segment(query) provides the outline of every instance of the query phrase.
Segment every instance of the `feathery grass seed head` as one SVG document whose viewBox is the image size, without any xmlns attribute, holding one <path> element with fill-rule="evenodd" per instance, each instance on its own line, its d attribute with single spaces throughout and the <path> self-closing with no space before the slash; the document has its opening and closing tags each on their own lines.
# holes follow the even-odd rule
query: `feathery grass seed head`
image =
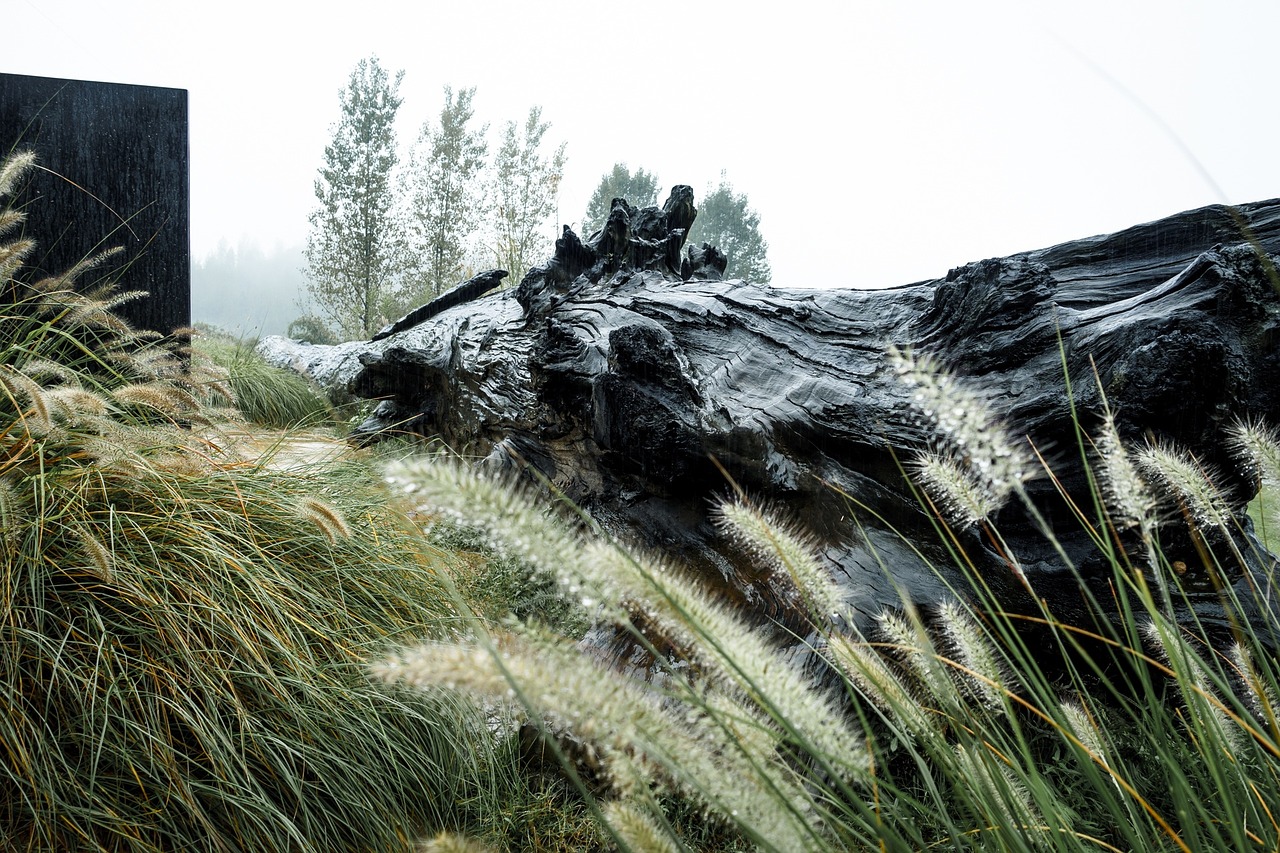
<svg viewBox="0 0 1280 853">
<path fill-rule="evenodd" d="M 74 529 L 75 535 L 82 552 L 88 559 L 89 564 L 93 567 L 95 575 L 101 580 L 108 583 L 112 582 L 113 578 L 114 553 L 98 539 L 88 527 L 78 524 Z"/>
<path fill-rule="evenodd" d="M 987 818 L 997 822 L 1007 830 L 1012 831 L 1041 824 L 1037 810 L 1026 788 L 1010 767 L 984 747 L 959 744 L 954 747 L 958 765 L 955 781 L 965 786 L 971 801 Z"/>
<path fill-rule="evenodd" d="M 486 845 L 476 840 L 452 833 L 444 832 L 418 843 L 415 853 L 492 853 L 492 849 Z"/>
<path fill-rule="evenodd" d="M 26 257 L 35 247 L 35 241 L 28 239 L 21 239 L 0 245 L 0 281 L 8 282 L 20 268 Z M 3 218 L 0 222 L 6 228 L 0 230 L 6 230 L 21 221 L 21 217 L 15 220 L 12 216 L 0 214 Z"/>
<path fill-rule="evenodd" d="M 775 756 L 782 737 L 775 723 L 767 718 L 760 709 L 743 696 L 731 694 L 719 689 L 703 691 L 701 710 L 689 712 L 698 718 L 707 713 L 722 727 L 745 752 L 760 761 L 766 761 Z"/>
<path fill-rule="evenodd" d="M 619 799 L 605 803 L 602 807 L 604 818 L 615 834 L 623 843 L 626 849 L 640 853 L 678 853 L 684 848 L 670 837 L 667 833 L 643 806 L 626 800 Z"/>
<path fill-rule="evenodd" d="M 1140 527 L 1147 531 L 1154 523 L 1154 517 L 1158 504 L 1147 483 L 1141 475 L 1121 440 L 1112 414 L 1108 412 L 1105 416 L 1095 443 L 1098 454 L 1102 496 L 1116 524 L 1121 527 Z"/>
<path fill-rule="evenodd" d="M 4 209 L 0 211 L 0 234 L 4 234 L 23 221 L 25 217 L 22 212 L 10 209 Z M 0 266 L 3 266 L 5 255 L 4 250 L 14 245 L 15 241 L 0 247 Z M 29 247 L 34 245 L 34 241 L 26 241 Z"/>
<path fill-rule="evenodd" d="M 308 496 L 302 498 L 297 502 L 296 509 L 299 517 L 314 524 L 331 543 L 336 543 L 338 539 L 347 539 L 351 537 L 351 530 L 344 516 L 336 507 L 315 497 Z"/>
<path fill-rule="evenodd" d="M 0 543 L 10 547 L 28 522 L 29 503 L 23 496 L 12 477 L 7 474 L 0 474 Z"/>
<path fill-rule="evenodd" d="M 969 671 L 961 674 L 961 679 L 969 688 L 970 692 L 982 706 L 990 710 L 997 710 L 1003 707 L 1004 692 L 1010 679 L 993 642 L 983 628 L 957 600 L 947 600 L 939 606 L 939 620 L 957 661 Z"/>
<path fill-rule="evenodd" d="M 31 407 L 21 417 L 29 433 L 36 436 L 46 435 L 52 427 L 52 423 L 44 389 L 37 383 L 7 364 L 0 364 L 0 391 L 20 408 L 23 401 Z"/>
<path fill-rule="evenodd" d="M 789 579 L 815 613 L 828 620 L 844 613 L 845 607 L 842 593 L 829 572 L 817 556 L 817 547 L 810 536 L 803 532 L 794 524 L 782 520 L 776 515 L 740 500 L 734 502 L 722 501 L 713 512 L 713 518 L 723 532 L 735 539 L 754 557 Z"/>
<path fill-rule="evenodd" d="M 1138 454 L 1137 462 L 1139 469 L 1185 509 L 1196 526 L 1203 530 L 1228 530 L 1233 515 L 1226 501 L 1214 483 L 1214 473 L 1191 454 L 1162 445 L 1149 445 Z"/>
<path fill-rule="evenodd" d="M 557 516 L 547 497 L 535 494 L 528 484 L 507 476 L 487 474 L 460 462 L 442 458 L 433 460 L 419 459 L 397 462 L 387 467 L 387 483 L 407 495 L 422 513 L 441 515 L 463 527 L 482 530 L 498 552 L 521 559 L 542 576 L 556 581 L 565 600 L 593 610 L 598 607 L 614 608 L 614 616 L 625 617 L 620 604 L 627 596 L 619 587 L 619 574 L 633 571 L 614 546 L 587 539 Z"/>
<path fill-rule="evenodd" d="M 899 677 L 870 645 L 838 635 L 830 638 L 828 649 L 836 662 L 860 693 L 883 712 L 901 722 L 915 738 L 922 739 L 940 734 L 936 718 L 923 708 Z"/>
<path fill-rule="evenodd" d="M 1275 484 L 1280 483 L 1280 437 L 1275 429 L 1257 421 L 1249 420 L 1241 420 L 1233 424 L 1228 430 L 1228 446 L 1240 463 L 1246 475 L 1256 482 Z"/>
<path fill-rule="evenodd" d="M 1154 649 L 1158 657 L 1175 672 L 1185 707 L 1209 730 L 1215 734 L 1218 741 L 1233 753 L 1239 753 L 1244 747 L 1244 732 L 1226 711 L 1204 662 L 1182 635 L 1179 626 L 1149 619 L 1140 626 L 1140 633 Z"/>
<path fill-rule="evenodd" d="M 923 623 L 913 614 L 907 617 L 887 612 L 880 615 L 877 621 L 884 640 L 893 646 L 896 653 L 931 699 L 945 708 L 954 708 L 957 700 L 957 689 L 937 651 Z"/>
<path fill-rule="evenodd" d="M 1237 692 L 1256 719 L 1265 724 L 1274 717 L 1280 716 L 1280 704 L 1275 689 L 1275 685 L 1268 680 L 1266 674 L 1257 667 L 1248 648 L 1237 642 L 1230 648 L 1230 658 L 1236 671 L 1236 677 L 1241 686 Z"/>
<path fill-rule="evenodd" d="M 1070 734 L 1076 738 L 1090 753 L 1105 765 L 1109 765 L 1108 754 L 1102 739 L 1102 735 L 1097 724 L 1081 702 L 1074 700 L 1067 700 L 1059 704 L 1064 724 Z"/>
<path fill-rule="evenodd" d="M 467 837 L 445 832 L 420 842 L 415 849 L 417 853 L 488 853 L 492 849 Z"/>
<path fill-rule="evenodd" d="M 12 154 L 0 161 L 0 198 L 12 194 L 16 185 L 30 168 L 34 166 L 36 159 L 34 151 L 25 151 Z"/>
<path fill-rule="evenodd" d="M 948 522 L 962 530 L 987 519 L 1004 504 L 1008 494 L 998 494 L 991 489 L 990 484 L 976 477 L 972 469 L 954 456 L 941 454 L 933 451 L 920 451 L 915 457 L 910 467 L 910 472 L 916 481 L 936 504 Z"/>
<path fill-rule="evenodd" d="M 570 732 L 591 743 L 607 777 L 623 791 L 650 782 L 652 768 L 665 768 L 665 773 L 685 774 L 685 780 L 675 777 L 677 784 L 712 784 L 726 772 L 721 757 L 727 745 L 720 731 L 704 717 L 693 717 L 658 702 L 655 696 L 614 670 L 595 663 L 566 641 L 528 633 L 494 636 L 496 656 L 477 644 L 433 642 L 400 652 L 369 668 L 374 678 L 424 689 L 443 688 L 485 700 L 514 701 L 516 684 L 530 705 L 525 711 L 543 720 L 552 732 Z"/>
<path fill-rule="evenodd" d="M 989 517 L 1025 482 L 1035 475 L 1034 461 L 1022 443 L 1014 440 L 985 401 L 939 365 L 933 358 L 891 347 L 888 359 L 900 381 L 913 388 L 912 403 L 934 431 L 936 444 L 945 450 L 928 454 L 934 458 L 923 463 L 923 475 L 930 484 L 925 486 L 932 496 L 955 514 L 959 522 L 970 524 Z M 968 471 L 963 478 L 957 476 L 958 468 Z"/>
<path fill-rule="evenodd" d="M 55 384 L 80 387 L 82 375 L 80 371 L 71 366 L 61 362 L 46 358 L 35 358 L 23 364 L 18 368 L 22 373 L 43 386 L 47 386 Z"/>
<path fill-rule="evenodd" d="M 801 672 L 763 629 L 751 625 L 701 588 L 672 571 L 654 571 L 654 564 L 631 562 L 622 578 L 628 599 L 641 605 L 664 636 L 676 638 L 710 681 L 727 692 L 738 691 L 766 715 L 781 720 L 811 750 L 826 757 L 837 772 L 851 776 L 863 772 L 869 764 L 861 738 L 829 696 L 814 687 L 812 680 Z"/>
<path fill-rule="evenodd" d="M 99 394 L 74 386 L 59 386 L 45 391 L 45 399 L 52 415 L 63 420 L 78 422 L 91 422 L 95 419 L 107 416 L 111 410 L 108 402 Z"/>
<path fill-rule="evenodd" d="M 122 386 L 112 391 L 112 398 L 120 404 L 135 406 L 152 410 L 170 419 L 179 419 L 188 417 L 199 408 L 199 403 L 188 393 L 172 383 L 157 381 L 144 383 L 135 383 Z"/>
</svg>

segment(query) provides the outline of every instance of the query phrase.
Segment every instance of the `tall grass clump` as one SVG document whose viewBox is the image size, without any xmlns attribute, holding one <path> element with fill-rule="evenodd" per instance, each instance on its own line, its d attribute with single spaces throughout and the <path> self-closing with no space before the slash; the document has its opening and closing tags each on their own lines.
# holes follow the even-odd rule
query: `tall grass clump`
<svg viewBox="0 0 1280 853">
<path fill-rule="evenodd" d="M 1268 596 L 1274 557 L 1252 550 L 1212 472 L 1175 447 L 1125 447 L 1108 411 L 1082 414 L 1077 427 L 1092 494 L 1062 496 L 1111 568 L 1110 596 L 1087 626 L 1062 621 L 1051 602 L 1036 597 L 1029 612 L 1008 612 L 963 553 L 975 528 L 1000 547 L 1028 590 L 1036 586 L 1000 533 L 1001 520 L 1020 508 L 1035 524 L 1039 512 L 1024 486 L 1038 471 L 1031 445 L 1007 433 L 975 394 L 931 361 L 896 353 L 893 362 L 936 427 L 935 439 L 908 468 L 968 583 L 928 609 L 906 602 L 869 623 L 856 619 L 803 532 L 743 498 L 723 505 L 716 515 L 724 531 L 806 605 L 812 632 L 805 641 L 744 619 L 664 560 L 624 547 L 529 485 L 486 475 L 446 458 L 393 465 L 389 480 L 420 508 L 476 526 L 585 615 L 617 627 L 655 661 L 645 680 L 607 664 L 541 625 L 473 626 L 470 633 L 401 649 L 371 667 L 374 675 L 392 684 L 510 706 L 542 730 L 591 805 L 603 833 L 622 850 L 696 849 L 710 825 L 726 849 L 799 850 L 1242 850 L 1280 847 L 1280 725 L 1277 713 L 1276 612 Z M 1276 476 L 1279 443 L 1272 431 L 1249 423 L 1229 438 L 1258 482 Z M 1204 565 L 1187 574 L 1166 556 L 1160 541 L 1178 524 L 1196 541 Z M 1203 621 L 1205 592 L 1193 575 L 1213 581 L 1212 595 L 1224 618 Z"/>
<path fill-rule="evenodd" d="M 420 832 L 464 823 L 469 810 L 484 812 L 503 781 L 483 715 L 457 702 L 372 685 L 361 662 L 386 643 L 446 631 L 454 624 L 430 553 L 387 503 L 381 483 L 357 460 L 291 471 L 226 455 L 205 436 L 232 414 L 225 374 L 199 368 L 169 340 L 132 329 L 110 311 L 124 296 L 109 288 L 77 293 L 74 280 L 93 260 L 60 277 L 28 283 L 19 275 L 30 241 L 10 239 L 0 246 L 0 726 L 0 847 L 6 850 L 235 851 L 407 850 Z M 20 156 L 0 166 L 0 192 L 8 191 L 31 159 Z M 21 213 L 4 211 L 0 228 L 9 233 L 21 222 Z"/>
<path fill-rule="evenodd" d="M 238 409 L 249 423 L 279 429 L 293 429 L 333 426 L 339 418 L 333 406 L 321 391 L 299 374 L 267 364 L 255 351 L 251 342 L 214 331 L 202 330 L 195 339 L 194 345 L 197 352 L 209 359 L 227 374 L 226 382 Z"/>
</svg>

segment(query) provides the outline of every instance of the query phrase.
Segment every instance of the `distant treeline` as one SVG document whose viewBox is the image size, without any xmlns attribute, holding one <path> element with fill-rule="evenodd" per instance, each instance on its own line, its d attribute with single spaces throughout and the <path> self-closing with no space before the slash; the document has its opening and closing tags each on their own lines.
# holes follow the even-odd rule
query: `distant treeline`
<svg viewBox="0 0 1280 853">
<path fill-rule="evenodd" d="M 289 247 L 278 246 L 268 251 L 247 240 L 234 247 L 224 241 L 209 257 L 192 262 L 192 321 L 218 326 L 238 336 L 257 336 L 285 333 L 289 324 L 301 313 L 298 304 L 305 287 L 304 268 L 306 264 L 301 244 Z"/>
</svg>

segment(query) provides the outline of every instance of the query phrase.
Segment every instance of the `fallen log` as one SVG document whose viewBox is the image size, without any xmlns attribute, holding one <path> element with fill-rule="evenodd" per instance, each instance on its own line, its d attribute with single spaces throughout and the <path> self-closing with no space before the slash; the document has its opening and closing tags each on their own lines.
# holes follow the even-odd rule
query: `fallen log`
<svg viewBox="0 0 1280 853">
<path fill-rule="evenodd" d="M 1011 503 L 993 519 L 1006 544 L 997 549 L 975 526 L 957 535 L 976 568 L 1008 606 L 1030 606 L 1025 588 L 1009 569 L 1012 554 L 1033 591 L 1066 620 L 1089 620 L 1082 589 L 1104 594 L 1111 571 L 1063 497 L 1093 511 L 1079 432 L 1092 433 L 1101 419 L 1104 393 L 1126 442 L 1168 441 L 1224 475 L 1223 486 L 1242 523 L 1249 566 L 1231 579 L 1246 590 L 1250 574 L 1272 570 L 1275 559 L 1253 541 L 1241 508 L 1257 489 L 1224 450 L 1223 432 L 1236 418 L 1280 422 L 1280 290 L 1273 255 L 1280 250 L 1280 201 L 1202 208 L 1112 234 L 957 267 L 944 278 L 886 290 L 793 289 L 722 280 L 725 259 L 710 245 L 680 250 L 695 212 L 688 187 L 677 187 L 663 209 L 637 210 L 618 200 L 605 227 L 584 243 L 567 228 L 548 264 L 529 271 L 517 288 L 445 307 L 356 349 L 361 368 L 349 379 L 353 394 L 382 401 L 357 432 L 364 440 L 398 431 L 438 437 L 455 450 L 499 466 L 530 465 L 612 531 L 681 560 L 752 612 L 803 629 L 793 598 L 721 536 L 708 515 L 713 501 L 736 487 L 785 511 L 812 530 L 857 613 L 868 619 L 906 598 L 925 605 L 953 595 L 948 586 L 963 583 L 929 513 L 901 470 L 904 462 L 937 439 L 888 355 L 891 349 L 932 354 L 979 395 L 1015 441 L 1029 441 L 1055 472 L 1025 485 L 1033 504 L 1051 526 L 1055 547 L 1023 507 Z M 1170 557 L 1191 566 L 1191 589 L 1211 572 L 1176 517 L 1163 538 Z M 1217 598 L 1206 579 L 1190 606 L 1212 624 Z"/>
</svg>

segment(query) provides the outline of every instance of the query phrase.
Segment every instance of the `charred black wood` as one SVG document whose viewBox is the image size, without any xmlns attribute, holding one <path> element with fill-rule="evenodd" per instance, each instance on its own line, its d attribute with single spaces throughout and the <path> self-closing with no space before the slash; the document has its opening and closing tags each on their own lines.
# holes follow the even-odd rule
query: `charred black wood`
<svg viewBox="0 0 1280 853">
<path fill-rule="evenodd" d="M 678 186 L 665 206 L 639 211 L 618 199 L 604 228 L 584 243 L 567 228 L 548 264 L 530 271 L 518 288 L 451 308 L 365 347 L 350 387 L 357 395 L 384 400 L 358 433 L 367 438 L 407 424 L 493 466 L 531 465 L 607 527 L 683 561 L 759 617 L 804 630 L 790 594 L 723 538 L 708 517 L 712 502 L 731 491 L 724 472 L 751 496 L 783 509 L 812 530 L 860 619 L 900 605 L 900 591 L 919 604 L 939 602 L 965 583 L 902 472 L 902 463 L 935 440 L 886 356 L 891 347 L 933 354 L 980 393 L 1012 436 L 1032 442 L 1056 473 L 1026 486 L 1071 563 L 1069 567 L 1024 510 L 1013 504 L 994 519 L 1033 587 L 1063 619 L 1087 622 L 1086 590 L 1106 598 L 1110 570 L 1058 490 L 1083 507 L 1093 507 L 1078 434 L 1097 427 L 1104 393 L 1128 441 L 1168 441 L 1227 475 L 1226 486 L 1238 510 L 1256 489 L 1224 451 L 1224 431 L 1237 418 L 1280 421 L 1280 307 L 1274 255 L 1280 248 L 1280 201 L 1202 208 L 1112 234 L 957 267 L 941 279 L 886 290 L 786 289 L 721 278 L 724 260 L 713 247 L 688 248 L 678 268 L 674 259 L 694 218 L 691 192 Z M 1032 607 L 1000 550 L 974 529 L 959 540 L 987 582 L 1010 607 Z M 1164 541 L 1170 557 L 1195 568 L 1202 562 L 1190 537 L 1174 518 Z M 1275 560 L 1250 541 L 1240 543 L 1251 564 L 1230 578 L 1251 602 L 1248 574 L 1270 571 Z M 1217 597 L 1207 579 L 1193 605 L 1203 620 L 1213 624 Z"/>
</svg>

